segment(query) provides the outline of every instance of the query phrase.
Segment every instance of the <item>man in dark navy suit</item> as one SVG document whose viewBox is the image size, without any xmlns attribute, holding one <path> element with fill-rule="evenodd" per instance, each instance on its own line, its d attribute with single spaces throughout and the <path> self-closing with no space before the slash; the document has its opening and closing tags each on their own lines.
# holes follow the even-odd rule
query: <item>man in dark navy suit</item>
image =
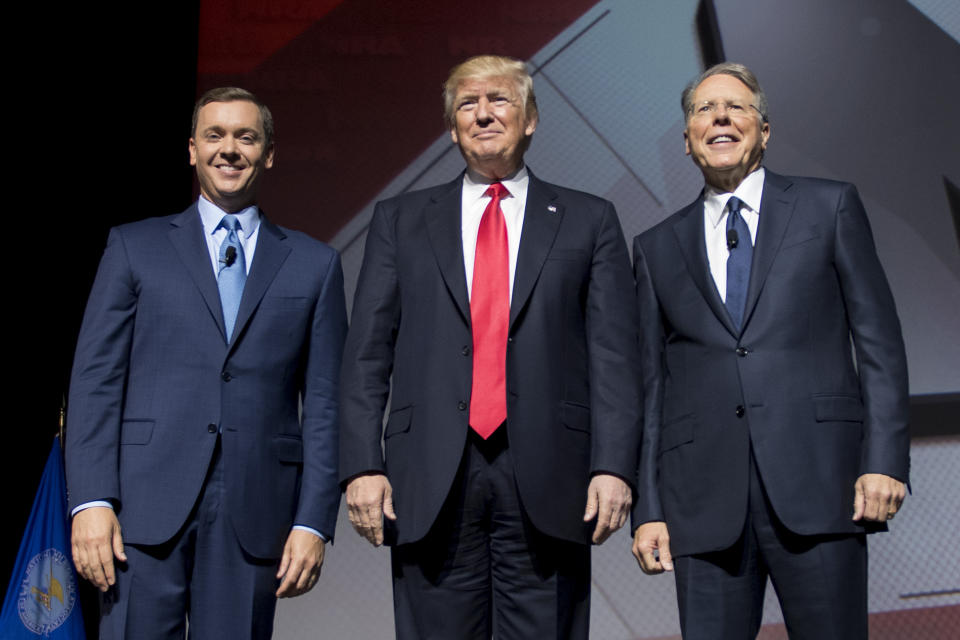
<svg viewBox="0 0 960 640">
<path fill-rule="evenodd" d="M 635 239 L 634 256 L 641 327 L 645 409 L 638 498 L 633 509 L 634 555 L 648 574 L 675 569 L 682 631 L 686 639 L 754 638 L 759 630 L 766 579 L 772 578 L 791 638 L 867 639 L 866 532 L 885 527 L 903 502 L 909 465 L 907 364 L 895 305 L 875 249 L 865 210 L 852 184 L 777 175 L 760 163 L 770 135 L 766 98 L 754 75 L 745 66 L 726 62 L 706 71 L 683 91 L 686 151 L 702 171 L 706 185 L 698 200 Z"/>
<path fill-rule="evenodd" d="M 401 195 L 378 204 L 371 221 L 343 364 L 341 472 L 353 526 L 372 543 L 391 542 L 397 634 L 399 638 L 586 638 L 589 622 L 590 542 L 600 543 L 623 524 L 629 509 L 639 433 L 640 406 L 635 311 L 627 251 L 612 203 L 593 196 L 540 181 L 522 162 L 538 119 L 531 78 L 522 62 L 498 56 L 477 56 L 454 68 L 445 86 L 447 124 L 468 168 L 449 184 Z M 386 429 L 382 424 L 388 393 L 392 395 Z"/>
<path fill-rule="evenodd" d="M 189 150 L 200 184 L 200 200 L 180 214 L 113 228 L 86 309 L 72 372 L 67 439 L 67 474 L 73 520 L 72 551 L 79 572 L 102 591 L 101 635 L 112 638 L 182 638 L 187 618 L 191 636 L 203 638 L 269 638 L 277 598 L 300 595 L 313 587 L 320 573 L 325 542 L 333 535 L 340 494 L 337 477 L 338 374 L 346 325 L 341 266 L 336 252 L 318 241 L 270 223 L 255 205 L 258 185 L 274 160 L 273 125 L 269 109 L 247 90 L 226 88 L 209 90 L 196 104 Z"/>
</svg>

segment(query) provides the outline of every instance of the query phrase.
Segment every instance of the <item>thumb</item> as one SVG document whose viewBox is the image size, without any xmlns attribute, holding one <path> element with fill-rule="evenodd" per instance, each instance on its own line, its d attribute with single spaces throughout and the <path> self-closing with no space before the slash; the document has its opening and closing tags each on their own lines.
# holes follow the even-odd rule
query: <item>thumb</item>
<svg viewBox="0 0 960 640">
<path fill-rule="evenodd" d="M 854 521 L 858 521 L 863 517 L 865 509 L 865 496 L 863 488 L 859 480 L 855 485 L 855 490 L 854 511 L 852 519 Z"/>
<path fill-rule="evenodd" d="M 584 512 L 583 521 L 587 522 L 596 517 L 598 509 L 598 495 L 592 488 L 588 493 L 588 498 Z"/>
<path fill-rule="evenodd" d="M 672 571 L 674 567 L 672 560 L 672 555 L 670 549 L 669 541 L 665 540 L 661 540 L 659 547 L 659 553 L 660 561 L 664 569 L 668 571 Z"/>
<path fill-rule="evenodd" d="M 119 526 L 114 528 L 112 539 L 113 550 L 115 557 L 124 562 L 128 561 L 124 551 L 121 531 Z"/>
<path fill-rule="evenodd" d="M 386 489 L 383 500 L 383 513 L 386 518 L 394 522 L 397 518 L 394 510 L 392 496 L 392 489 Z"/>
</svg>

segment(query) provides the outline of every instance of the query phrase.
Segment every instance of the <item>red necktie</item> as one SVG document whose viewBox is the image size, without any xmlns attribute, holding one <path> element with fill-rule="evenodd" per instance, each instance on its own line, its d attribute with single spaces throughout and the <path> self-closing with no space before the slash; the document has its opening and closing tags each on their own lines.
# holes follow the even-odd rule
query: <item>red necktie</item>
<svg viewBox="0 0 960 640">
<path fill-rule="evenodd" d="M 500 182 L 491 185 L 483 195 L 492 196 L 483 213 L 477 236 L 470 307 L 473 339 L 473 372 L 469 424 L 485 440 L 506 420 L 506 355 L 510 309 L 509 294 L 509 259 L 506 227 L 500 203 L 501 198 L 510 193 Z"/>
</svg>

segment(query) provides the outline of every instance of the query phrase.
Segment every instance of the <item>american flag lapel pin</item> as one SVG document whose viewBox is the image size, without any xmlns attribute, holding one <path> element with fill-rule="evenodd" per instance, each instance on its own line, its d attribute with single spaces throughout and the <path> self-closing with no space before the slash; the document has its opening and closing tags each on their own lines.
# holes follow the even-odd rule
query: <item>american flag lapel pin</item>
<svg viewBox="0 0 960 640">
<path fill-rule="evenodd" d="M 557 208 L 556 206 L 551 204 L 552 205 L 548 205 L 547 210 L 551 213 L 555 213 L 557 212 Z"/>
</svg>

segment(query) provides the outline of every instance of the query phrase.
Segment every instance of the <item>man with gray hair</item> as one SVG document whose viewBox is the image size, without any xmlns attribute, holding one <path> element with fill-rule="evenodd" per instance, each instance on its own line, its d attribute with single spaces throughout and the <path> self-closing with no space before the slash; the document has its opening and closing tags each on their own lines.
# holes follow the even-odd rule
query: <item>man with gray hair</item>
<svg viewBox="0 0 960 640">
<path fill-rule="evenodd" d="M 709 68 L 683 91 L 686 151 L 704 175 L 705 186 L 698 200 L 634 239 L 634 266 L 639 305 L 645 402 L 638 496 L 633 509 L 634 553 L 645 573 L 675 570 L 682 632 L 686 639 L 754 638 L 759 630 L 767 576 L 773 580 L 791 639 L 867 639 L 866 532 L 884 528 L 903 502 L 909 466 L 908 395 L 905 353 L 893 298 L 876 252 L 866 214 L 854 186 L 828 180 L 780 176 L 762 167 L 762 160 L 770 135 L 766 98 L 753 73 L 741 64 L 725 63 Z"/>
<path fill-rule="evenodd" d="M 454 68 L 445 85 L 444 99 L 449 132 L 467 164 L 466 171 L 448 184 L 391 198 L 377 204 L 368 233 L 343 365 L 341 467 L 351 523 L 372 544 L 391 543 L 397 637 L 404 638 L 586 638 L 589 624 L 590 542 L 599 544 L 624 523 L 629 509 L 639 433 L 640 405 L 635 310 L 627 249 L 613 204 L 598 197 L 542 182 L 524 165 L 523 156 L 539 120 L 531 78 L 522 62 L 499 56 L 477 56 Z M 385 431 L 382 422 L 388 394 L 392 401 Z"/>
</svg>

